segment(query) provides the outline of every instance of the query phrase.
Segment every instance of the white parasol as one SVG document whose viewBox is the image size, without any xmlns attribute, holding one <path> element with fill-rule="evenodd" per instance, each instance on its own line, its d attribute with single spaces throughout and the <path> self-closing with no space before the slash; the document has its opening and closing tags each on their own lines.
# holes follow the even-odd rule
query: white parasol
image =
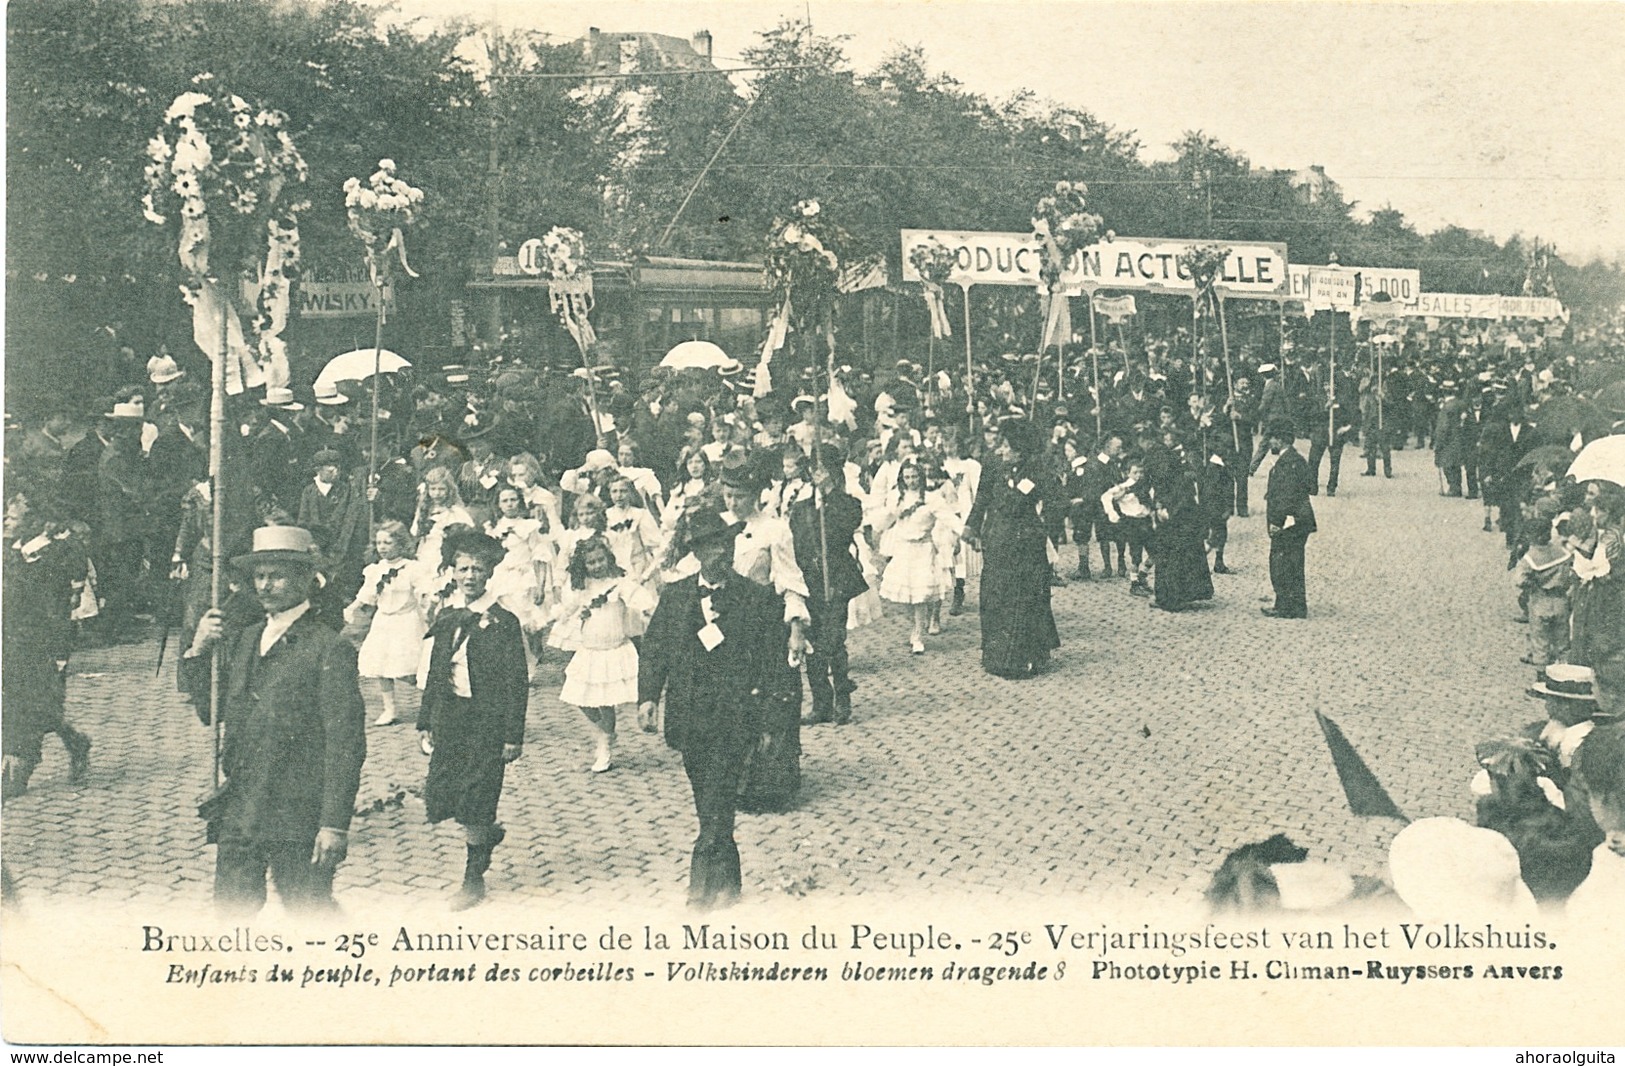
<svg viewBox="0 0 1625 1066">
<path fill-rule="evenodd" d="M 666 353 L 659 366 L 677 369 L 692 368 L 723 368 L 732 366 L 736 363 L 722 348 L 715 344 L 707 341 L 692 340 L 679 343 Z"/>
<path fill-rule="evenodd" d="M 1578 482 L 1601 480 L 1625 487 L 1625 435 L 1615 435 L 1596 439 L 1584 447 L 1569 468 L 1569 473 Z"/>
<path fill-rule="evenodd" d="M 362 381 L 372 377 L 375 367 L 375 351 L 371 348 L 350 351 L 335 357 L 326 364 L 315 380 L 313 387 L 335 386 L 342 381 Z M 381 372 L 394 372 L 411 367 L 409 362 L 390 350 L 384 349 L 376 352 L 376 367 Z"/>
</svg>

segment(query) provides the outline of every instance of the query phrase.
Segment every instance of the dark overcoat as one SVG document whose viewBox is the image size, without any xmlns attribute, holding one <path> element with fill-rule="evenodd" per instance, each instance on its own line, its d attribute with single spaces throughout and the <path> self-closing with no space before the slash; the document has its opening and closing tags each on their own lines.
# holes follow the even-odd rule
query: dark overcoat
<svg viewBox="0 0 1625 1066">
<path fill-rule="evenodd" d="M 231 785 L 219 835 L 259 843 L 313 841 L 320 828 L 348 830 L 366 751 L 364 705 L 359 691 L 355 648 L 307 612 L 261 657 L 258 646 L 266 624 L 263 619 L 227 637 L 222 650 L 223 670 L 221 704 L 224 733 L 223 768 Z M 208 708 L 210 655 L 203 655 L 181 660 L 181 685 L 201 708 Z"/>
<path fill-rule="evenodd" d="M 529 687 L 522 632 L 516 616 L 499 605 L 492 605 L 481 616 L 455 609 L 443 611 L 424 638 L 432 642 L 428 674 L 420 707 L 418 729 L 432 733 L 434 747 L 424 791 L 429 822 L 453 818 L 465 825 L 493 824 L 505 774 L 504 744 L 523 745 Z M 460 641 L 466 640 L 470 698 L 457 698 L 452 687 L 452 657 Z"/>
</svg>

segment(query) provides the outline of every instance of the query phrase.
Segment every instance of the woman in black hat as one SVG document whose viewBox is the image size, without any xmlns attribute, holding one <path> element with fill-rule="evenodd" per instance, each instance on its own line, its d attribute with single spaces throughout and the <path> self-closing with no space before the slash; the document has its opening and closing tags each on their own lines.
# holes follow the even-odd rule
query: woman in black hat
<svg viewBox="0 0 1625 1066">
<path fill-rule="evenodd" d="M 983 666 L 987 672 L 1009 679 L 1026 678 L 1042 670 L 1060 643 L 1050 604 L 1050 572 L 1041 510 L 1044 502 L 1055 495 L 1030 422 L 1012 419 L 1003 422 L 994 457 L 983 469 L 974 507 L 967 519 L 965 538 L 985 555 L 980 590 Z"/>
</svg>

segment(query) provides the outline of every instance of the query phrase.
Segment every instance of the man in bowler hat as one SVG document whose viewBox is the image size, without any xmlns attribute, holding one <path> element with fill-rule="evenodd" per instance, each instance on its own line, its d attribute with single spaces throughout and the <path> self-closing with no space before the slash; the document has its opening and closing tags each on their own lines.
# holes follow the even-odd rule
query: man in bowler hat
<svg viewBox="0 0 1625 1066">
<path fill-rule="evenodd" d="M 215 905 L 225 913 L 255 913 L 265 903 L 267 871 L 285 907 L 291 911 L 331 909 L 334 871 L 347 854 L 348 831 L 365 755 L 365 719 L 354 647 L 312 617 L 310 600 L 317 574 L 316 544 L 308 531 L 291 525 L 254 529 L 251 552 L 231 561 L 248 576 L 265 617 L 245 627 L 228 630 L 217 607 L 204 614 L 181 664 L 181 684 L 208 725 L 211 651 L 218 642 L 222 646 L 219 708 L 224 729 L 222 767 L 227 779 L 224 799 L 209 831 L 216 844 Z"/>
<path fill-rule="evenodd" d="M 684 543 L 701 565 L 698 573 L 666 586 L 643 639 L 639 675 L 640 712 L 649 721 L 663 693 L 665 698 L 665 737 L 668 745 L 682 753 L 700 825 L 692 853 L 688 905 L 705 910 L 735 903 L 741 890 L 740 858 L 733 834 L 740 779 L 759 736 L 758 707 L 784 672 L 783 603 L 773 590 L 737 573 L 733 567 L 733 543 L 741 524 L 706 508 L 687 516 Z"/>
<path fill-rule="evenodd" d="M 1278 456 L 1268 478 L 1266 493 L 1267 519 L 1270 540 L 1269 568 L 1275 599 L 1273 606 L 1261 609 L 1264 615 L 1276 618 L 1306 618 L 1305 549 L 1309 535 L 1317 529 L 1311 499 L 1314 477 L 1305 459 L 1293 446 L 1296 434 L 1291 423 L 1280 419 L 1267 429 L 1270 451 Z"/>
</svg>

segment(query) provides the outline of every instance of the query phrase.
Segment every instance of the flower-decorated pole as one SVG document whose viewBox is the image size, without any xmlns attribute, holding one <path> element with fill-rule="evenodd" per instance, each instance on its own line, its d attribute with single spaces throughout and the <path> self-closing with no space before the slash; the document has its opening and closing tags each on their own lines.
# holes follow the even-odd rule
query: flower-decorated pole
<svg viewBox="0 0 1625 1066">
<path fill-rule="evenodd" d="M 798 336 L 797 349 L 805 352 L 810 363 L 814 352 L 802 342 L 812 335 L 822 335 L 825 347 L 825 382 L 834 385 L 834 348 L 833 313 L 843 254 L 849 240 L 846 232 L 823 215 L 819 201 L 808 199 L 797 202 L 786 215 L 776 216 L 766 239 L 764 267 L 776 307 L 763 341 L 752 392 L 759 398 L 772 391 L 770 361 L 784 347 L 792 331 Z M 821 497 L 815 493 L 819 517 L 820 551 L 826 599 L 830 596 L 827 535 Z M 815 470 L 823 471 L 822 441 L 813 451 Z M 827 386 L 822 420 L 828 422 Z"/>
<path fill-rule="evenodd" d="M 1062 359 L 1062 345 L 1071 338 L 1069 298 L 1063 294 L 1063 276 L 1073 257 L 1094 242 L 1101 230 L 1102 218 L 1088 211 L 1086 203 L 1087 188 L 1084 183 L 1062 180 L 1037 201 L 1031 221 L 1035 237 L 1041 244 L 1040 293 L 1045 310 L 1045 323 L 1040 341 L 1038 362 L 1035 366 L 1028 417 L 1035 418 L 1037 388 L 1041 373 L 1044 352 L 1052 345 L 1056 347 L 1058 360 Z"/>
<path fill-rule="evenodd" d="M 589 414 L 593 422 L 597 446 L 602 449 L 608 442 L 596 399 L 596 377 L 591 366 L 591 352 L 596 343 L 596 336 L 588 318 L 593 305 L 593 284 L 590 261 L 583 234 L 573 228 L 554 226 L 542 239 L 545 272 L 548 280 L 550 307 L 577 345 L 586 379 Z"/>
<path fill-rule="evenodd" d="M 1193 297 L 1193 362 L 1197 367 L 1192 373 L 1199 373 L 1200 352 L 1197 346 L 1197 314 L 1204 301 L 1217 316 L 1220 324 L 1221 344 L 1227 383 L 1227 409 L 1234 415 L 1234 380 L 1228 348 L 1223 300 L 1216 287 L 1229 254 L 1229 248 L 1221 243 L 1196 246 L 1178 259 L 1178 264 L 1190 274 L 1196 285 L 1196 291 Z M 1240 449 L 1238 426 L 1233 416 L 1231 420 L 1233 442 L 1238 453 Z"/>
<path fill-rule="evenodd" d="M 957 266 L 957 255 L 934 236 L 913 248 L 909 254 L 909 260 L 921 277 L 924 299 L 930 320 L 928 348 L 927 377 L 934 375 L 934 346 L 936 341 L 952 336 L 943 300 L 943 286 L 948 282 Z"/>
<path fill-rule="evenodd" d="M 220 607 L 224 571 L 225 531 L 225 410 L 226 397 L 263 384 L 284 387 L 290 378 L 282 332 L 287 320 L 291 283 L 299 261 L 298 214 L 308 206 L 295 188 L 306 181 L 307 167 L 284 127 L 287 118 L 280 112 L 251 106 L 239 96 L 214 92 L 213 75 L 203 74 L 193 80 L 198 89 L 179 95 L 165 112 L 163 123 L 148 143 L 142 211 L 146 220 L 170 230 L 185 277 L 180 291 L 193 312 L 193 342 L 212 360 L 209 465 L 211 514 L 211 609 Z M 214 734 L 214 781 L 218 788 L 222 774 L 218 643 L 210 690 L 210 719 Z M 237 307 L 246 297 L 254 306 L 246 331 Z"/>
<path fill-rule="evenodd" d="M 392 266 L 389 253 L 394 251 L 404 273 L 409 277 L 418 277 L 406 260 L 404 231 L 416 220 L 416 209 L 423 201 L 423 192 L 395 176 L 395 162 L 385 157 L 364 187 L 358 178 L 347 179 L 343 186 L 349 229 L 362 242 L 376 301 L 374 364 L 371 382 L 368 517 L 368 531 L 374 528 L 374 500 L 378 477 L 378 411 L 381 368 L 382 334 L 387 314 L 386 303 L 391 282 Z"/>
</svg>

